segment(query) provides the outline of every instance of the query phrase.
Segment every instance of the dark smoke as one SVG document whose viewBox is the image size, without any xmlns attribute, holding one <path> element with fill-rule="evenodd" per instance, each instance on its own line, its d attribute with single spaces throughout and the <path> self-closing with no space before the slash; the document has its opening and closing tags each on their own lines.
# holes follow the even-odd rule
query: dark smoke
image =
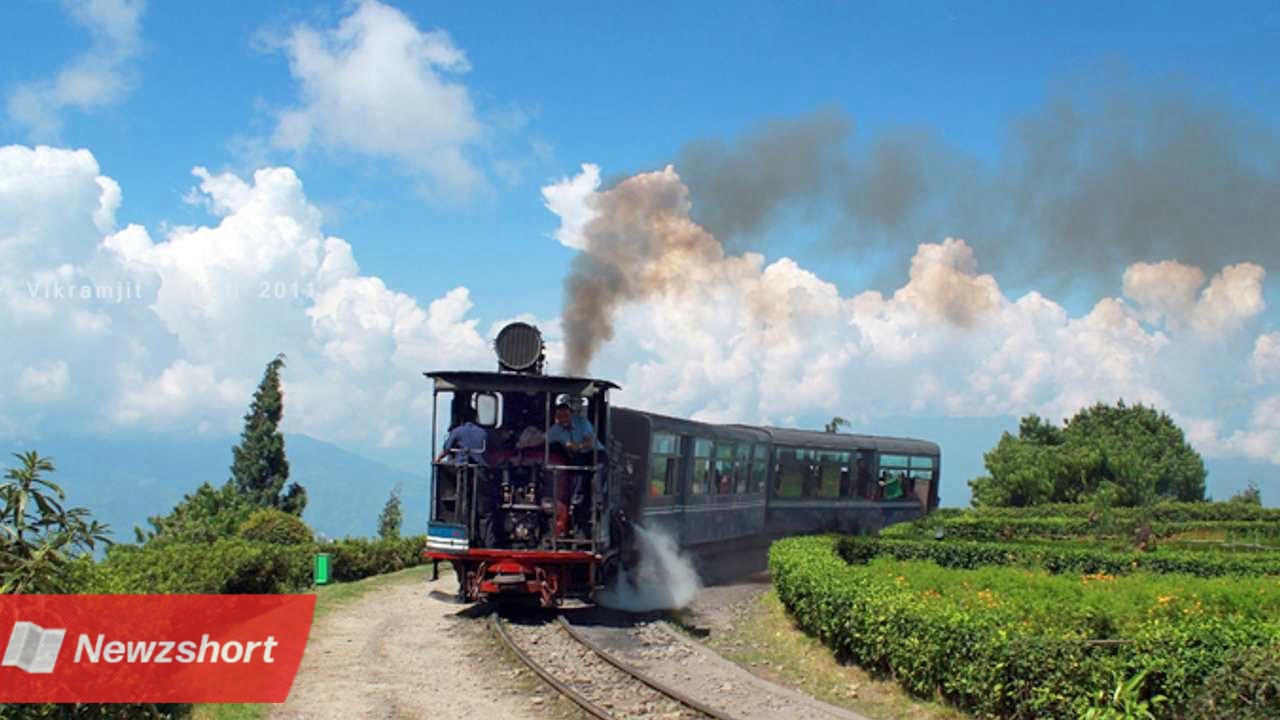
<svg viewBox="0 0 1280 720">
<path fill-rule="evenodd" d="M 679 154 L 675 169 L 683 183 L 654 180 L 662 173 L 637 174 L 598 196 L 598 217 L 586 229 L 588 248 L 576 258 L 566 281 L 565 320 L 569 369 L 583 372 L 599 346 L 613 337 L 613 314 L 619 306 L 690 280 L 674 266 L 723 256 L 726 245 L 736 251 L 760 249 L 770 231 L 796 208 L 834 222 L 835 247 L 844 252 L 889 249 L 906 259 L 920 243 L 960 236 L 974 248 L 987 267 L 1042 288 L 1098 278 L 1112 285 L 1130 262 L 1175 259 L 1213 272 L 1225 265 L 1246 260 L 1272 266 L 1280 257 L 1280 143 L 1272 126 L 1183 90 L 1157 92 L 1129 87 L 1060 97 L 1011 124 L 1002 153 L 989 162 L 951 146 L 930 130 L 896 130 L 858 144 L 852 120 L 838 110 L 827 109 L 801 119 L 769 122 L 732 144 L 713 139 L 690 142 Z"/>
<path fill-rule="evenodd" d="M 584 227 L 585 249 L 575 257 L 565 281 L 565 306 L 562 318 L 566 343 L 566 373 L 585 374 L 591 358 L 603 343 L 613 338 L 614 311 L 624 303 L 648 297 L 685 283 L 688 269 L 713 265 L 724 258 L 723 248 L 716 239 L 690 220 L 687 188 L 670 168 L 666 170 L 634 176 L 595 196 L 594 207 L 598 216 Z"/>
<path fill-rule="evenodd" d="M 837 244 L 843 251 L 888 246 L 909 255 L 920 242 L 935 242 L 948 235 L 965 238 L 987 261 L 1007 264 L 1012 254 L 1027 278 L 1042 282 L 1084 274 L 1112 273 L 1134 261 L 1175 258 L 1211 269 L 1244 259 L 1269 264 L 1280 257 L 1280 146 L 1273 127 L 1183 90 L 1153 91 L 1125 88 L 1059 97 L 1011 124 L 1001 156 L 990 163 L 948 145 L 928 130 L 896 130 L 858 145 L 851 137 L 852 120 L 830 109 L 796 121 L 768 123 L 733 145 L 703 140 L 688 144 L 679 155 L 677 170 L 689 186 L 696 220 L 733 249 L 757 247 L 783 208 L 808 205 L 838 211 L 842 218 Z"/>
</svg>

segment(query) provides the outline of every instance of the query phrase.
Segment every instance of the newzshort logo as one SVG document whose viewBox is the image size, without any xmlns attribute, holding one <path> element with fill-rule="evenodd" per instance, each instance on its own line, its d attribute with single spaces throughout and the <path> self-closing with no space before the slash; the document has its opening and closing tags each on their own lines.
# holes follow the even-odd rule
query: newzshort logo
<svg viewBox="0 0 1280 720">
<path fill-rule="evenodd" d="M 66 633 L 66 629 L 45 629 L 33 623 L 18 620 L 14 625 L 0 666 L 15 666 L 29 673 L 45 674 L 52 673 Z"/>
<path fill-rule="evenodd" d="M 275 663 L 274 651 L 280 645 L 273 635 L 262 641 L 214 641 L 205 633 L 200 640 L 172 641 L 168 640 L 130 641 L 108 640 L 104 634 L 80 634 L 76 642 L 73 663 L 145 663 L 156 664 L 251 663 L 256 660 L 266 663 Z M 29 673 L 52 673 L 66 633 L 66 629 L 44 629 L 30 622 L 18 621 L 14 626 L 3 660 L 3 665 L 19 667 Z"/>
</svg>

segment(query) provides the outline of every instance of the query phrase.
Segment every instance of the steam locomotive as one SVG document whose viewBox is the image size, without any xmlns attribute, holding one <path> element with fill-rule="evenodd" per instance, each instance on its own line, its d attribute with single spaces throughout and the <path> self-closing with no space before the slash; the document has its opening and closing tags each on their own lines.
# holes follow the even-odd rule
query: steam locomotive
<svg viewBox="0 0 1280 720">
<path fill-rule="evenodd" d="M 635 526 L 669 534 L 696 559 L 703 576 L 762 559 L 769 541 L 789 535 L 829 531 L 864 534 L 937 508 L 941 450 L 935 443 L 914 439 L 703 423 L 609 405 L 608 394 L 619 387 L 604 379 L 545 375 L 545 347 L 538 328 L 517 321 L 503 328 L 494 342 L 500 368 L 495 372 L 446 371 L 425 373 L 434 383 L 432 492 L 425 557 L 454 564 L 460 601 L 512 597 L 534 598 L 549 608 L 568 598 L 589 599 L 639 560 Z M 470 422 L 471 443 L 438 449 L 440 409 L 447 409 L 449 429 Z M 556 423 L 577 429 L 578 443 L 564 441 L 574 432 L 553 430 Z"/>
</svg>

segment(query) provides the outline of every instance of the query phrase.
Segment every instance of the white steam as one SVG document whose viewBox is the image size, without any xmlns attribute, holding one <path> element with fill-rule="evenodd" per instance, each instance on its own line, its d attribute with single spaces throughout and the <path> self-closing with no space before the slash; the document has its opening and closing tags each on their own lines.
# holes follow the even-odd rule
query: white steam
<svg viewBox="0 0 1280 720">
<path fill-rule="evenodd" d="M 650 531 L 636 524 L 635 535 L 640 560 L 632 572 L 622 571 L 612 585 L 599 594 L 596 602 L 606 607 L 634 612 L 682 608 L 692 601 L 702 587 L 700 579 L 689 557 L 680 552 L 676 540 L 670 535 L 658 530 Z"/>
</svg>

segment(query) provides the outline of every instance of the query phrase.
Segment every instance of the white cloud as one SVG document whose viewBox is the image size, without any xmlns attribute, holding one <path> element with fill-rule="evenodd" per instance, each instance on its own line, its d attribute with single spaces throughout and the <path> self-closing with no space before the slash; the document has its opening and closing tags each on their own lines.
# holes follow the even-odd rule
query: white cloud
<svg viewBox="0 0 1280 720">
<path fill-rule="evenodd" d="M 1214 337 L 1233 330 L 1265 309 L 1262 288 L 1265 270 L 1255 263 L 1242 263 L 1226 267 L 1216 274 L 1205 288 L 1205 275 L 1201 269 L 1172 260 L 1155 263 L 1133 263 L 1123 275 L 1124 294 L 1136 302 L 1142 310 L 1144 319 L 1153 323 L 1163 321 L 1170 329 L 1177 330 L 1188 327 L 1206 337 Z"/>
<path fill-rule="evenodd" d="M 57 138 L 62 126 L 61 111 L 71 107 L 87 112 L 118 103 L 129 91 L 134 81 L 128 65 L 141 49 L 140 20 L 144 4 L 141 0 L 67 0 L 64 4 L 71 17 L 91 34 L 92 42 L 89 50 L 70 61 L 52 78 L 20 85 L 11 91 L 7 99 L 7 111 L 11 120 L 26 128 L 33 139 L 46 140 Z"/>
<path fill-rule="evenodd" d="M 1268 379 L 1275 380 L 1280 377 L 1280 331 L 1260 335 L 1256 340 L 1253 352 L 1250 357 L 1250 364 L 1259 379 Z"/>
<path fill-rule="evenodd" d="M 28 402 L 38 405 L 59 402 L 67 398 L 70 387 L 69 367 L 65 361 L 58 360 L 24 368 L 18 378 L 17 389 L 19 396 Z"/>
<path fill-rule="evenodd" d="M 583 164 L 579 174 L 570 178 L 564 178 L 541 189 L 545 207 L 560 218 L 561 222 L 553 237 L 563 245 L 567 247 L 580 250 L 587 246 L 583 233 L 586 226 L 598 213 L 588 203 L 599 189 L 601 182 L 599 167 L 592 164 Z"/>
<path fill-rule="evenodd" d="M 293 76 L 300 82 L 300 104 L 281 113 L 272 141 L 276 146 L 300 151 L 313 145 L 398 160 L 411 169 L 425 173 L 439 195 L 448 198 L 463 198 L 484 186 L 484 177 L 468 157 L 468 149 L 481 139 L 485 129 L 477 117 L 469 89 L 453 79 L 471 69 L 465 54 L 443 30 L 420 31 L 403 12 L 373 0 L 364 0 L 333 29 L 298 26 L 282 44 Z"/>
<path fill-rule="evenodd" d="M 9 311 L 0 316 L 0 331 L 17 342 L 0 359 L 0 374 L 19 381 L 0 389 L 0 427 L 17 427 L 37 418 L 46 432 L 141 427 L 156 430 L 235 431 L 265 364 L 278 353 L 285 353 L 286 428 L 359 447 L 409 441 L 426 431 L 431 389 L 420 373 L 433 368 L 489 366 L 490 354 L 466 288 L 456 288 L 425 304 L 389 288 L 379 278 L 361 274 L 350 244 L 323 232 L 320 211 L 307 200 L 299 177 L 290 168 L 263 168 L 248 179 L 196 169 L 195 199 L 215 216 L 212 224 L 172 229 L 156 240 L 146 228 L 132 224 L 104 235 L 99 227 L 116 227 L 114 215 L 122 197 L 118 184 L 102 175 L 88 151 L 4 147 L 0 157 L 0 277 Z M 62 402 L 63 415 L 51 415 L 46 399 L 64 397 L 71 378 L 75 380 L 74 403 Z"/>
</svg>

